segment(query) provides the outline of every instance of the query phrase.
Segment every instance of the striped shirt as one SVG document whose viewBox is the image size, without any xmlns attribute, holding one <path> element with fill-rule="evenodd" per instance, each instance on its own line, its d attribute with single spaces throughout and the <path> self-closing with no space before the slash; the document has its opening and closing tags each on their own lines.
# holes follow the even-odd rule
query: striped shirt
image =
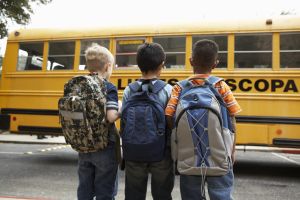
<svg viewBox="0 0 300 200">
<path fill-rule="evenodd" d="M 241 111 L 241 107 L 240 106 L 233 95 L 232 91 L 231 90 L 228 85 L 223 81 L 221 81 L 217 83 L 216 82 L 215 87 L 219 93 L 222 97 L 227 106 L 227 108 L 231 116 L 234 116 Z M 173 88 L 172 90 L 170 99 L 165 110 L 165 115 L 170 116 L 174 116 L 175 114 L 179 98 L 181 92 L 181 88 L 180 86 L 176 84 Z M 195 85 L 201 85 L 205 82 L 204 81 L 200 79 L 195 79 L 193 78 L 208 78 L 210 74 L 198 74 L 187 78 L 189 79 L 194 79 L 192 80 L 191 81 L 191 83 Z"/>
</svg>

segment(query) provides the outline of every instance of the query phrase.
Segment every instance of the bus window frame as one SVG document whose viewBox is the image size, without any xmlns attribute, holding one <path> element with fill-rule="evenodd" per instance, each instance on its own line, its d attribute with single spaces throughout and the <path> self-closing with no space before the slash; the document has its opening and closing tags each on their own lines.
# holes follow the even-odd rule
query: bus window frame
<svg viewBox="0 0 300 200">
<path fill-rule="evenodd" d="M 45 42 L 41 40 L 39 41 L 21 41 L 17 42 L 17 46 L 16 59 L 16 67 L 14 69 L 15 72 L 20 73 L 31 73 L 29 72 L 39 73 L 43 71 L 44 64 L 44 54 Z M 28 69 L 30 70 L 25 70 L 26 66 L 25 66 L 24 70 L 19 70 L 17 69 L 19 64 L 19 56 L 20 46 L 23 42 L 23 44 L 25 43 L 30 44 L 37 43 L 41 43 L 42 45 L 42 54 L 40 58 L 42 58 L 43 60 L 42 59 L 42 64 L 41 69 L 36 70 L 30 69 L 32 70 Z M 28 55 L 27 58 L 28 60 Z M 33 57 L 32 55 L 31 57 Z"/>
<path fill-rule="evenodd" d="M 199 33 L 197 34 L 193 34 L 191 38 L 192 46 L 192 48 L 194 44 L 193 41 L 193 37 L 206 37 L 204 36 L 211 37 L 215 37 L 222 36 L 226 38 L 227 42 L 227 47 L 226 51 L 218 51 L 218 53 L 227 53 L 227 66 L 223 68 L 219 68 L 218 65 L 214 70 L 214 71 L 218 71 L 222 72 L 226 71 L 230 71 L 229 59 L 230 59 L 229 57 L 230 47 L 229 43 L 231 42 L 229 39 L 229 35 L 230 35 L 229 33 L 217 34 L 210 33 L 212 34 L 206 33 Z M 192 50 L 191 48 L 191 52 L 192 54 Z M 191 55 L 190 58 L 192 55 L 191 53 Z M 215 41 L 214 39 L 213 41 Z"/>
<path fill-rule="evenodd" d="M 281 39 L 281 35 L 289 35 L 296 34 L 300 35 L 300 31 L 289 31 L 285 32 L 279 32 L 278 35 L 279 44 L 278 49 L 279 64 L 278 68 L 283 71 L 287 71 L 298 70 L 300 69 L 300 65 L 299 67 L 295 67 L 287 68 L 281 66 L 281 53 L 299 53 L 300 55 L 300 49 L 294 50 L 281 50 L 281 44 L 282 40 Z"/>
<path fill-rule="evenodd" d="M 89 41 L 105 40 L 108 41 L 108 47 L 104 46 L 102 46 L 106 48 L 111 52 L 112 52 L 111 47 L 111 43 L 112 41 L 110 37 L 105 37 L 101 38 L 91 38 L 85 39 L 87 38 L 78 39 L 76 40 L 76 45 L 80 46 L 79 47 L 75 46 L 75 53 L 76 51 L 75 55 L 79 55 L 75 57 L 77 58 L 78 56 L 78 63 L 77 65 L 74 61 L 74 66 L 78 66 L 76 67 L 76 71 L 82 72 L 89 71 L 86 69 L 81 70 L 80 68 L 81 56 L 85 57 L 85 54 L 81 54 L 81 49 L 82 51 L 81 47 L 82 42 Z M 79 44 L 77 44 L 78 41 Z M 84 52 L 86 50 L 85 48 Z M 113 52 L 112 54 L 114 55 Z M 77 49 L 78 48 L 80 49 Z"/>
<path fill-rule="evenodd" d="M 113 41 L 114 42 L 113 44 L 114 50 L 113 48 L 113 52 L 111 48 L 110 50 L 114 56 L 115 59 L 114 70 L 131 70 L 129 71 L 139 70 L 138 65 L 134 66 L 130 66 L 125 67 L 123 66 L 119 67 L 119 65 L 117 68 L 117 56 L 121 54 L 118 54 L 117 51 L 117 46 L 119 41 L 127 41 L 142 40 L 145 42 L 141 44 L 143 44 L 146 43 L 148 39 L 147 40 L 147 36 L 140 36 L 136 37 L 128 37 L 114 38 Z M 129 54 L 135 55 L 137 54 L 137 50 L 136 49 L 136 53 L 131 53 Z M 120 53 L 125 55 L 126 54 L 128 55 L 129 53 Z M 140 43 L 139 45 L 141 45 Z"/>
<path fill-rule="evenodd" d="M 189 35 L 183 34 L 179 35 L 175 34 L 177 35 L 158 35 L 152 36 L 152 40 L 154 43 L 154 38 L 177 38 L 179 37 L 183 38 L 185 43 L 184 50 L 183 52 L 166 52 L 165 50 L 166 57 L 168 53 L 169 54 L 177 54 L 175 55 L 182 54 L 180 55 L 184 54 L 184 66 L 181 68 L 168 68 L 164 67 L 164 71 L 183 71 L 188 70 L 190 69 L 190 65 L 188 65 L 189 61 L 190 60 L 186 58 L 188 58 L 187 55 L 189 52 L 187 48 L 189 44 Z"/>
<path fill-rule="evenodd" d="M 233 66 L 233 70 L 246 71 L 270 71 L 274 70 L 274 61 L 273 59 L 274 55 L 274 51 L 273 42 L 274 44 L 273 37 L 274 32 L 251 32 L 243 33 L 245 32 L 241 32 L 239 33 L 234 33 L 233 36 L 233 63 L 232 61 Z M 266 67 L 262 68 L 254 68 L 256 67 L 249 68 L 251 67 L 245 68 L 240 68 L 236 67 L 235 60 L 236 62 L 236 53 L 241 53 L 239 54 L 248 53 L 271 53 L 271 66 L 267 68 Z M 236 51 L 236 37 L 239 36 L 260 36 L 263 35 L 267 35 L 271 37 L 271 50 L 252 51 L 250 50 L 240 50 Z M 229 47 L 229 44 L 228 45 Z"/>
<path fill-rule="evenodd" d="M 47 41 L 47 55 L 45 55 L 45 71 L 50 73 L 67 72 L 73 72 L 78 71 L 79 68 L 77 67 L 75 67 L 76 61 L 77 63 L 77 58 L 76 58 L 78 54 L 77 52 L 78 44 L 78 39 L 73 38 L 75 39 L 61 40 L 52 40 Z M 49 70 L 47 69 L 48 65 L 48 61 L 50 49 L 50 44 L 51 42 L 56 43 L 61 43 L 65 42 L 65 43 L 69 42 L 73 42 L 74 44 L 74 51 L 72 57 L 73 55 L 73 68 L 71 69 L 66 69 L 52 70 L 54 69 Z M 61 56 L 70 56 L 67 54 L 63 55 L 58 55 Z M 53 55 L 56 56 L 57 56 L 57 54 Z M 79 47 L 80 49 L 80 46 Z"/>
</svg>

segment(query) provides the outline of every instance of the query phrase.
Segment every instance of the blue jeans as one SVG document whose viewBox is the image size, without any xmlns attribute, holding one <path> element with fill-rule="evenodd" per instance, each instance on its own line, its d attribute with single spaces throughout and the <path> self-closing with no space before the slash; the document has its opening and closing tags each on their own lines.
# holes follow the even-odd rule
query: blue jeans
<svg viewBox="0 0 300 200">
<path fill-rule="evenodd" d="M 114 199 L 115 187 L 116 182 L 118 165 L 116 157 L 114 145 L 110 144 L 107 148 L 98 152 L 88 153 L 79 153 L 78 168 L 79 181 L 79 185 L 77 191 L 77 196 L 78 200 L 92 200 L 95 196 L 97 200 L 110 200 Z"/>
<path fill-rule="evenodd" d="M 171 194 L 173 189 L 174 183 L 174 169 L 173 162 L 170 155 L 170 152 L 168 151 L 165 157 L 162 161 L 156 162 L 137 162 L 125 161 L 125 200 L 146 200 L 147 185 L 148 177 L 149 172 L 151 175 L 151 189 L 153 200 L 171 200 L 172 198 Z"/>
<path fill-rule="evenodd" d="M 210 177 L 206 177 L 208 192 L 210 199 L 211 200 L 229 200 L 233 199 L 231 195 L 233 188 L 234 179 L 233 170 L 231 169 L 226 175 L 222 176 Z M 204 184 L 201 176 L 181 175 L 180 176 L 180 186 L 181 196 L 182 200 L 201 200 L 205 199 L 201 192 L 201 188 L 202 184 Z"/>
</svg>

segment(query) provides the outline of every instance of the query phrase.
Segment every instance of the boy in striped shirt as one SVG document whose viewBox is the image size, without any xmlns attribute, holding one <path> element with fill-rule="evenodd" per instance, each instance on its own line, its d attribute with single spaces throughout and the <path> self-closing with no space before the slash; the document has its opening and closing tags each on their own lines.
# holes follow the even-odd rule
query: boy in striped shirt
<svg viewBox="0 0 300 200">
<path fill-rule="evenodd" d="M 200 85 L 204 84 L 203 78 L 209 78 L 210 75 L 213 69 L 217 66 L 218 62 L 217 58 L 218 54 L 218 45 L 214 41 L 208 40 L 200 40 L 195 43 L 192 53 L 192 58 L 190 58 L 190 62 L 193 68 L 194 75 L 188 78 L 193 85 Z M 208 190 L 210 198 L 215 200 L 220 199 L 224 200 L 231 199 L 231 194 L 233 186 L 233 173 L 232 168 L 227 175 L 216 177 L 207 177 Z M 201 192 L 200 190 L 202 181 L 200 176 L 180 175 L 180 186 L 181 196 L 183 200 L 192 200 L 201 199 Z M 223 80 L 215 84 L 215 87 L 222 97 L 224 101 L 231 116 L 234 130 L 235 131 L 236 124 L 235 123 L 235 115 L 242 110 L 241 109 L 232 92 L 229 87 Z M 178 102 L 181 92 L 181 87 L 176 84 L 172 90 L 171 97 L 169 101 L 165 110 L 165 113 L 167 117 L 168 126 L 173 129 L 174 123 L 174 118 Z M 231 158 L 233 163 L 235 159 L 235 140 L 234 144 Z"/>
</svg>

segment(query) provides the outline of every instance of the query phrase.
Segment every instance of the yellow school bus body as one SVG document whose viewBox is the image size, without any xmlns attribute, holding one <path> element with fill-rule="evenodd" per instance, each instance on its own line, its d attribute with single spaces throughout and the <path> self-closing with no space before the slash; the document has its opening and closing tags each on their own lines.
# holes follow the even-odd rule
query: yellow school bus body
<svg viewBox="0 0 300 200">
<path fill-rule="evenodd" d="M 152 42 L 154 37 L 166 37 L 181 36 L 185 37 L 185 67 L 180 69 L 165 69 L 160 78 L 172 84 L 193 74 L 189 60 L 191 56 L 192 40 L 193 35 L 225 35 L 227 39 L 227 67 L 213 70 L 213 75 L 224 78 L 232 89 L 235 96 L 242 108 L 242 112 L 237 117 L 237 143 L 248 145 L 287 146 L 299 147 L 300 143 L 300 68 L 285 69 L 280 67 L 280 33 L 300 33 L 300 17 L 283 17 L 272 19 L 272 24 L 267 24 L 266 20 L 232 21 L 209 21 L 191 22 L 183 24 L 164 25 L 156 26 L 152 25 L 129 27 L 116 27 L 85 29 L 62 30 L 44 29 L 36 29 L 20 30 L 9 35 L 3 66 L 0 94 L 0 124 L 12 132 L 36 134 L 61 134 L 56 103 L 63 93 L 63 87 L 67 80 L 73 76 L 88 73 L 78 69 L 81 40 L 97 38 L 105 38 L 109 40 L 109 49 L 116 56 L 116 42 L 122 38 L 132 40 L 143 37 L 145 42 Z M 248 69 L 235 69 L 235 37 L 240 34 L 262 34 L 271 34 L 272 40 L 272 59 L 270 68 Z M 49 43 L 53 41 L 71 41 L 75 41 L 74 56 L 74 68 L 70 70 L 51 71 L 47 70 L 47 58 L 49 51 Z M 19 44 L 23 42 L 43 42 L 43 61 L 41 71 L 17 71 Z M 123 89 L 131 82 L 140 77 L 140 72 L 136 69 L 125 69 L 115 68 L 110 80 L 118 89 L 118 97 L 122 97 Z"/>
</svg>

